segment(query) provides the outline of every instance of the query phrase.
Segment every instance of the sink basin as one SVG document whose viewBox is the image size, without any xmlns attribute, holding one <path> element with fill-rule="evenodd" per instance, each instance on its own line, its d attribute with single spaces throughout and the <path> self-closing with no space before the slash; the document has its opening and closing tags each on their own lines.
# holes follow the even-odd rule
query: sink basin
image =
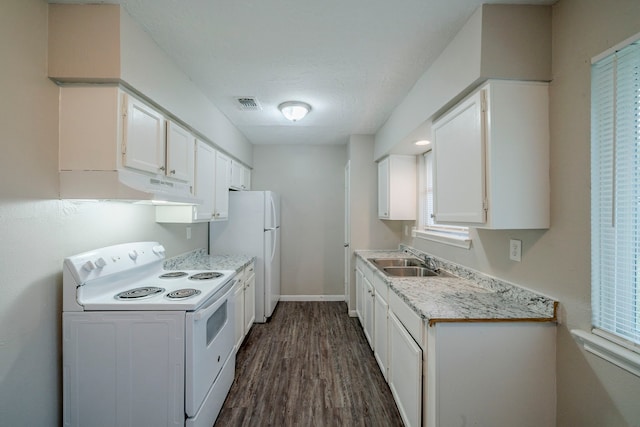
<svg viewBox="0 0 640 427">
<path fill-rule="evenodd" d="M 426 267 L 426 265 L 420 260 L 416 258 L 376 258 L 371 260 L 374 264 L 380 268 L 391 267 Z"/>
<path fill-rule="evenodd" d="M 439 276 L 438 272 L 422 267 L 413 266 L 411 267 L 386 267 L 382 269 L 387 275 L 395 277 L 418 277 Z"/>
<path fill-rule="evenodd" d="M 405 258 L 374 258 L 370 260 L 374 265 L 388 276 L 393 277 L 428 277 L 432 276 L 443 277 L 455 277 L 449 273 L 442 270 L 434 270 L 430 268 L 420 259 L 411 257 L 407 257 Z"/>
</svg>

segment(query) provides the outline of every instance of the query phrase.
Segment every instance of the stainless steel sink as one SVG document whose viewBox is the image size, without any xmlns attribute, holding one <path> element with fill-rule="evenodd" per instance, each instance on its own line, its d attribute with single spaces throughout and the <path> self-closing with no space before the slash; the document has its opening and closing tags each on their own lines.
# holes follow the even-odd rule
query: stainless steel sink
<svg viewBox="0 0 640 427">
<path fill-rule="evenodd" d="M 416 258 L 375 258 L 370 260 L 379 268 L 392 267 L 422 267 L 426 268 L 426 265 L 420 260 Z"/>
<path fill-rule="evenodd" d="M 439 276 L 438 272 L 428 269 L 424 267 L 386 267 L 382 269 L 384 273 L 390 276 L 397 277 L 418 277 Z"/>
<path fill-rule="evenodd" d="M 432 276 L 443 277 L 455 277 L 449 273 L 442 270 L 435 270 L 429 267 L 421 259 L 410 257 L 404 258 L 374 258 L 369 260 L 379 269 L 388 276 L 393 277 L 428 277 Z"/>
</svg>

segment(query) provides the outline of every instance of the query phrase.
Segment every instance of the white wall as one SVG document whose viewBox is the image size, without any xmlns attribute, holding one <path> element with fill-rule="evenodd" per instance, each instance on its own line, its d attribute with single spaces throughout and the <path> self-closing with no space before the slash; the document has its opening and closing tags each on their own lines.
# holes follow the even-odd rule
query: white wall
<svg viewBox="0 0 640 427">
<path fill-rule="evenodd" d="M 57 200 L 58 190 L 57 88 L 47 77 L 47 3 L 42 0 L 5 0 L 0 3 L 0 50 L 4 53 L 0 73 L 0 119 L 2 155 L 0 159 L 0 323 L 0 426 L 59 426 L 61 417 L 61 333 L 60 329 L 61 309 L 62 262 L 64 257 L 87 250 L 111 244 L 141 240 L 158 240 L 166 246 L 169 256 L 207 246 L 206 225 L 192 225 L 193 239 L 186 240 L 185 225 L 156 225 L 153 207 L 123 204 L 77 203 Z"/>
<path fill-rule="evenodd" d="M 552 80 L 550 88 L 551 154 L 551 226 L 549 230 L 507 231 L 472 230 L 473 245 L 471 250 L 464 250 L 416 239 L 407 241 L 414 246 L 439 256 L 548 295 L 560 302 L 560 323 L 558 327 L 557 356 L 558 389 L 557 422 L 558 427 L 595 427 L 640 426 L 640 378 L 582 350 L 569 334 L 572 328 L 590 329 L 590 170 L 590 58 L 640 31 L 640 3 L 636 0 L 560 0 L 552 9 Z M 513 262 L 508 259 L 509 238 L 522 239 L 522 263 Z"/>
<path fill-rule="evenodd" d="M 252 190 L 273 190 L 281 195 L 282 242 L 281 249 L 281 290 L 283 295 L 344 295 L 344 263 L 343 259 L 344 217 L 344 169 L 346 162 L 346 146 L 286 145 L 255 145 L 254 150 L 254 168 L 252 172 Z"/>
<path fill-rule="evenodd" d="M 350 160 L 350 197 L 351 213 L 350 242 L 352 250 L 397 248 L 401 240 L 402 229 L 405 222 L 401 221 L 384 221 L 377 218 L 377 163 L 373 161 L 374 145 L 374 139 L 372 135 L 352 135 L 347 146 L 348 156 Z M 352 257 L 350 285 L 351 308 L 355 308 L 355 257 Z"/>
</svg>

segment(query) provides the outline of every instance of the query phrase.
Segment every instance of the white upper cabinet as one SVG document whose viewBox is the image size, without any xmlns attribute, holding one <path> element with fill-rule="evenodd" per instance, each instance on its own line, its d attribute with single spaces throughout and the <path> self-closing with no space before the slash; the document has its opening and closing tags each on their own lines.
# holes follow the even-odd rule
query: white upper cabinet
<svg viewBox="0 0 640 427">
<path fill-rule="evenodd" d="M 166 157 L 166 165 L 167 175 L 185 182 L 192 183 L 194 176 L 194 150 L 195 138 L 189 131 L 172 121 L 167 120 Z"/>
<path fill-rule="evenodd" d="M 548 89 L 547 83 L 510 81 L 490 81 L 433 123 L 434 157 L 434 200 L 435 222 L 445 224 L 463 225 L 493 229 L 541 229 L 549 227 L 549 144 Z"/>
<path fill-rule="evenodd" d="M 229 196 L 229 192 L 231 177 L 231 159 L 222 153 L 220 152 L 216 152 L 215 169 L 215 181 L 214 204 L 214 211 L 213 220 L 224 220 L 228 219 Z"/>
<path fill-rule="evenodd" d="M 235 160 L 231 160 L 231 167 L 230 188 L 236 190 L 250 190 L 250 169 Z"/>
<path fill-rule="evenodd" d="M 179 180 L 191 186 L 191 193 L 194 176 L 194 148 L 195 138 L 189 131 L 172 121 L 165 119 L 161 113 L 139 100 L 127 94 L 123 94 L 127 107 L 124 117 L 123 160 L 124 166 L 158 174 L 162 174 L 168 177 Z"/>
<path fill-rule="evenodd" d="M 209 145 L 202 141 L 197 140 L 196 147 L 195 189 L 195 196 L 199 199 L 203 200 L 203 203 L 194 207 L 194 218 L 199 221 L 208 221 L 212 219 L 214 211 L 215 160 L 216 151 Z"/>
<path fill-rule="evenodd" d="M 416 220 L 416 157 L 408 155 L 391 155 L 378 162 L 378 215 L 380 219 L 395 220 Z"/>
<path fill-rule="evenodd" d="M 247 190 L 251 190 L 251 171 L 248 167 L 244 167 L 243 173 L 244 177 L 243 182 L 244 187 L 243 189 L 249 191 Z"/>
<path fill-rule="evenodd" d="M 165 174 L 165 120 L 162 114 L 146 104 L 127 94 L 122 94 L 127 106 L 124 115 L 123 162 L 125 167 L 137 169 L 156 174 Z"/>
<path fill-rule="evenodd" d="M 118 86 L 100 85 L 85 86 L 65 86 L 60 89 L 59 155 L 60 189 L 60 198 L 146 200 L 161 200 L 166 202 L 193 203 L 199 202 L 193 195 L 193 162 L 194 138 L 186 129 L 170 124 L 168 137 L 166 117 L 151 105 L 121 90 Z"/>
<path fill-rule="evenodd" d="M 195 176 L 194 189 L 196 198 L 202 200 L 202 204 L 191 206 L 166 206 L 162 205 L 156 207 L 156 221 L 163 223 L 184 223 L 207 222 L 213 220 L 224 220 L 228 218 L 228 201 L 230 174 L 230 159 L 216 150 L 210 145 L 200 140 L 196 140 L 195 157 Z"/>
</svg>

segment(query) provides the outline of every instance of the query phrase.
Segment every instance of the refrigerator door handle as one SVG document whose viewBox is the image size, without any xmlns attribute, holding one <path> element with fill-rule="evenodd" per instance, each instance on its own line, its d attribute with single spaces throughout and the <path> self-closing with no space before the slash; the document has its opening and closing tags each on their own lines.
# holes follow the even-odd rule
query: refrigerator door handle
<svg viewBox="0 0 640 427">
<path fill-rule="evenodd" d="M 276 216 L 276 210 L 275 203 L 273 197 L 270 197 L 270 201 L 272 216 L 272 225 L 277 226 L 278 222 Z"/>
</svg>

